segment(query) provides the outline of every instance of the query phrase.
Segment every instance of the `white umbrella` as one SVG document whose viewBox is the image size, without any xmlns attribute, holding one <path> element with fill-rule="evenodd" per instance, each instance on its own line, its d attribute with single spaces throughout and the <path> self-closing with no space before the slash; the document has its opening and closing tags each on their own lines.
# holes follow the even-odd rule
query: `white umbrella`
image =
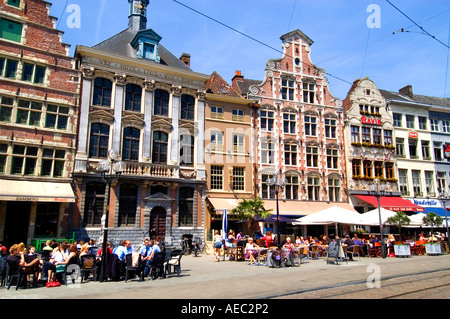
<svg viewBox="0 0 450 319">
<path fill-rule="evenodd" d="M 361 215 L 362 222 L 361 225 L 378 226 L 380 225 L 379 211 L 378 208 L 375 209 L 367 212 Z M 390 217 L 392 217 L 396 215 L 396 211 L 387 210 L 389 209 L 380 208 L 382 225 L 383 224 L 385 224 L 386 220 Z"/>
<path fill-rule="evenodd" d="M 336 206 L 334 206 L 324 210 L 314 213 L 298 219 L 292 224 L 295 225 L 311 225 L 339 223 L 346 224 L 361 225 L 361 214 L 355 211 L 350 210 Z"/>
<path fill-rule="evenodd" d="M 418 214 L 414 214 L 410 216 L 409 215 L 410 220 L 411 220 L 409 225 L 405 225 L 411 227 L 416 227 L 425 226 L 425 224 L 423 222 L 423 217 L 427 215 L 423 213 L 416 213 Z"/>
</svg>

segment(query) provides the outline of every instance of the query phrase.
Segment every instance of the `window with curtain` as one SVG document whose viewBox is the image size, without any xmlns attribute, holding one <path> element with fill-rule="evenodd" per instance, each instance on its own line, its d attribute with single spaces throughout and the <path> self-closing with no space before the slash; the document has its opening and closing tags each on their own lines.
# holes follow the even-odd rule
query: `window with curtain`
<svg viewBox="0 0 450 319">
<path fill-rule="evenodd" d="M 126 226 L 135 225 L 136 221 L 137 208 L 138 194 L 138 186 L 131 184 L 123 184 L 120 186 L 119 209 L 119 213 L 118 226 Z"/>
<path fill-rule="evenodd" d="M 110 128 L 108 125 L 100 123 L 92 123 L 91 126 L 90 136 L 89 151 L 89 157 L 100 158 L 106 158 L 108 153 L 108 149 L 109 139 Z"/>
<path fill-rule="evenodd" d="M 188 226 L 193 225 L 193 221 L 194 213 L 193 209 L 194 207 L 194 198 L 195 190 L 190 187 L 180 187 L 179 192 L 179 206 L 178 204 L 179 211 L 179 226 Z"/>
<path fill-rule="evenodd" d="M 122 160 L 127 161 L 138 161 L 139 157 L 140 134 L 140 130 L 132 127 L 124 128 L 123 133 L 122 159 Z"/>
<path fill-rule="evenodd" d="M 85 202 L 84 221 L 84 225 L 88 225 L 90 226 L 97 225 L 101 225 L 101 218 L 104 212 L 104 206 L 106 199 L 105 192 L 106 188 L 106 184 L 98 182 L 91 182 L 86 185 Z"/>
<path fill-rule="evenodd" d="M 160 131 L 155 131 L 153 134 L 152 158 L 152 163 L 166 164 L 167 162 L 168 138 L 168 134 L 164 132 Z"/>
<path fill-rule="evenodd" d="M 111 107 L 112 86 L 112 82 L 110 80 L 103 78 L 95 78 L 94 83 L 93 102 L 92 100 L 93 105 L 102 106 L 106 106 Z"/>
</svg>

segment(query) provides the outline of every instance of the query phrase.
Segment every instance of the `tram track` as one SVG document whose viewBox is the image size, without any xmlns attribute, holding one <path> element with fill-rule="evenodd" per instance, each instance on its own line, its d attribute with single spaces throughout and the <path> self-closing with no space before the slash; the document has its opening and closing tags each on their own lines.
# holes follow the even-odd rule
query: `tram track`
<svg viewBox="0 0 450 319">
<path fill-rule="evenodd" d="M 369 288 L 367 280 L 350 281 L 331 285 L 311 288 L 263 296 L 257 299 L 385 299 L 408 298 L 415 295 L 426 295 L 429 291 L 434 292 L 450 286 L 450 268 L 441 268 L 422 272 L 399 274 L 387 276 L 380 278 L 380 288 Z"/>
</svg>

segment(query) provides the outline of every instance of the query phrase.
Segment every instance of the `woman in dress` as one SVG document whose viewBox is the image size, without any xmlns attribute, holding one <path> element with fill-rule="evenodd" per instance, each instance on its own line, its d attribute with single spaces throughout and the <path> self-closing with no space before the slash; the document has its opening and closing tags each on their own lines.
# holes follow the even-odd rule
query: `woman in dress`
<svg viewBox="0 0 450 319">
<path fill-rule="evenodd" d="M 256 244 L 253 242 L 253 238 L 249 236 L 248 241 L 245 247 L 245 249 L 246 254 L 245 255 L 245 259 L 250 259 L 250 264 L 252 265 L 257 257 L 258 255 L 258 250 L 260 247 Z"/>
</svg>

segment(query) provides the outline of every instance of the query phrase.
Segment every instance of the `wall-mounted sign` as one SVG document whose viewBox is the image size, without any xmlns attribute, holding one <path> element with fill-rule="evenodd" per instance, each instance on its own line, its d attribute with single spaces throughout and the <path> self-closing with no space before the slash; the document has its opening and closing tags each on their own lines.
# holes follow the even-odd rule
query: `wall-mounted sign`
<svg viewBox="0 0 450 319">
<path fill-rule="evenodd" d="M 376 119 L 364 117 L 361 118 L 361 123 L 364 124 L 380 125 L 381 126 L 382 124 L 381 119 Z"/>
<path fill-rule="evenodd" d="M 443 145 L 444 149 L 444 157 L 446 158 L 450 158 L 450 144 L 445 144 Z"/>
<path fill-rule="evenodd" d="M 414 139 L 418 138 L 418 133 L 415 131 L 410 131 L 408 135 L 410 139 L 411 138 L 415 138 Z"/>
</svg>

